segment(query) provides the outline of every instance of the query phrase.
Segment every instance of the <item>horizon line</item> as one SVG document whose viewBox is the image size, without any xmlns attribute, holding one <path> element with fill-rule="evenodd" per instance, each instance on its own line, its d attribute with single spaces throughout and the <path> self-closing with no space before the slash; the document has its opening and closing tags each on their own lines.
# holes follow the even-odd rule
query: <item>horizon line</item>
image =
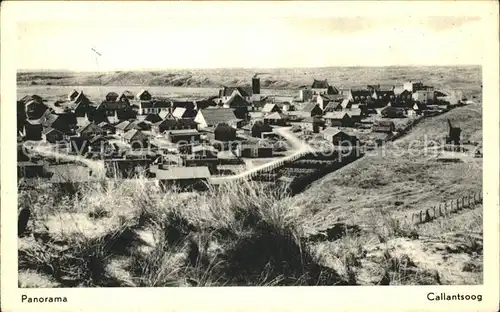
<svg viewBox="0 0 500 312">
<path fill-rule="evenodd" d="M 163 69 L 157 68 L 125 69 L 94 70 L 74 69 L 46 69 L 38 68 L 40 69 L 18 68 L 16 73 L 23 72 L 74 72 L 97 73 L 124 72 L 155 72 L 191 70 L 219 70 L 223 69 L 230 70 L 261 70 L 292 69 L 307 69 L 338 68 L 380 68 L 403 67 L 482 67 L 482 64 L 444 64 L 442 65 L 338 65 L 314 66 L 305 67 L 307 66 L 291 67 L 218 67 L 201 67 L 193 68 L 188 67 Z"/>
</svg>

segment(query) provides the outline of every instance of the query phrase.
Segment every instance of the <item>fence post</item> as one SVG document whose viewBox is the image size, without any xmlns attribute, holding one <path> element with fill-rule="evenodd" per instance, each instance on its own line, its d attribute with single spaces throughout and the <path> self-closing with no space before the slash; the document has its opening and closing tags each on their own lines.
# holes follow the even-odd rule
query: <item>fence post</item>
<svg viewBox="0 0 500 312">
<path fill-rule="evenodd" d="M 422 209 L 419 213 L 419 222 L 422 223 L 423 223 L 424 219 L 423 218 L 423 214 Z"/>
</svg>

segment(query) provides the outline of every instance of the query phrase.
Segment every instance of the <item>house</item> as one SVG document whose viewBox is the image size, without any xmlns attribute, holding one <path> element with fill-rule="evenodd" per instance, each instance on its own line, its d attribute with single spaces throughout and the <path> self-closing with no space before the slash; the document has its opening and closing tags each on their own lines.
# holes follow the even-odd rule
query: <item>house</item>
<svg viewBox="0 0 500 312">
<path fill-rule="evenodd" d="M 313 97 L 313 92 L 311 89 L 307 88 L 302 88 L 299 90 L 299 94 L 298 101 L 301 102 L 305 102 L 311 100 Z"/>
<path fill-rule="evenodd" d="M 390 106 L 383 108 L 381 111 L 381 115 L 385 118 L 402 118 L 406 117 L 405 109 L 400 107 L 395 107 Z"/>
<path fill-rule="evenodd" d="M 172 115 L 173 117 L 178 119 L 187 118 L 192 118 L 196 117 L 197 112 L 194 110 L 190 110 L 183 107 L 177 107 L 172 113 Z"/>
<path fill-rule="evenodd" d="M 327 126 L 334 127 L 350 127 L 354 126 L 354 122 L 347 112 L 327 112 L 323 117 Z"/>
<path fill-rule="evenodd" d="M 193 157 L 196 158 L 200 159 L 211 158 L 217 158 L 218 150 L 213 147 L 214 146 L 206 145 L 196 145 L 198 146 L 193 146 L 191 152 Z"/>
<path fill-rule="evenodd" d="M 167 111 L 162 111 L 158 113 L 158 115 L 162 120 L 169 119 L 174 119 L 173 114 L 172 116 L 171 112 Z"/>
<path fill-rule="evenodd" d="M 45 113 L 48 108 L 42 101 L 39 101 L 34 99 L 30 99 L 24 104 L 25 110 L 26 119 L 39 119 Z"/>
<path fill-rule="evenodd" d="M 114 134 L 116 129 L 115 128 L 114 126 L 106 122 L 101 122 L 97 125 L 108 134 Z"/>
<path fill-rule="evenodd" d="M 411 92 L 407 90 L 403 90 L 400 94 L 396 96 L 396 98 L 392 101 L 390 101 L 390 106 L 395 107 L 401 107 L 403 108 L 412 107 L 414 103 L 413 96 Z"/>
<path fill-rule="evenodd" d="M 195 109 L 197 110 L 201 109 L 205 109 L 209 107 L 216 107 L 217 105 L 217 104 L 214 100 L 210 99 L 205 99 L 207 100 L 196 100 L 195 103 Z"/>
<path fill-rule="evenodd" d="M 302 114 L 305 117 L 310 117 L 319 116 L 323 115 L 323 111 L 318 104 L 314 103 L 309 103 L 301 110 Z"/>
<path fill-rule="evenodd" d="M 247 143 L 241 144 L 237 144 L 234 153 L 237 157 L 254 158 L 266 158 L 273 157 L 273 150 L 272 146 L 268 146 L 263 144 L 259 143 L 253 143 L 249 144 Z"/>
<path fill-rule="evenodd" d="M 262 138 L 262 133 L 268 132 L 272 132 L 272 127 L 268 124 L 262 121 L 257 121 L 253 123 L 250 128 L 251 136 L 254 137 L 258 138 Z"/>
<path fill-rule="evenodd" d="M 162 119 L 158 114 L 154 113 L 149 113 L 151 114 L 146 115 L 144 119 L 143 120 L 154 124 L 160 121 L 162 121 Z"/>
<path fill-rule="evenodd" d="M 329 127 L 322 131 L 323 138 L 330 143 L 331 143 L 336 146 L 354 146 L 357 144 L 358 140 L 355 136 L 347 134 L 347 133 L 343 131 L 338 128 L 330 127 Z"/>
<path fill-rule="evenodd" d="M 207 108 L 209 109 L 199 110 L 194 120 L 201 128 L 214 127 L 214 128 L 220 123 L 224 122 L 231 126 L 236 128 L 240 128 L 243 124 L 241 119 L 237 118 L 235 114 L 233 109 L 227 108 Z"/>
<path fill-rule="evenodd" d="M 101 157 L 105 156 L 104 157 L 112 155 L 115 151 L 114 147 L 104 136 L 100 135 L 98 135 L 90 140 L 89 143 L 89 148 L 91 152 L 98 153 Z"/>
<path fill-rule="evenodd" d="M 363 115 L 363 111 L 361 108 L 355 107 L 357 108 L 353 108 L 346 110 L 345 111 L 354 122 L 359 122 L 361 119 Z"/>
<path fill-rule="evenodd" d="M 289 124 L 289 119 L 288 115 L 282 113 L 276 112 L 274 112 L 264 116 L 264 122 L 269 124 L 272 125 L 281 126 L 285 126 Z"/>
<path fill-rule="evenodd" d="M 126 120 L 121 122 L 116 125 L 115 126 L 115 130 L 116 134 L 123 134 L 130 129 L 129 126 L 131 123 L 131 121 L 130 120 Z"/>
<path fill-rule="evenodd" d="M 243 163 L 241 159 L 240 159 L 235 155 L 234 155 L 233 151 L 228 150 L 225 150 L 218 152 L 217 157 L 220 165 L 234 165 L 241 164 Z"/>
<path fill-rule="evenodd" d="M 136 99 L 142 101 L 150 101 L 152 98 L 151 94 L 147 91 L 147 90 L 143 89 L 136 95 Z"/>
<path fill-rule="evenodd" d="M 273 103 L 266 103 L 261 110 L 262 113 L 264 114 L 273 113 L 271 112 L 276 112 L 281 113 L 282 111 L 278 105 Z"/>
<path fill-rule="evenodd" d="M 319 80 L 313 79 L 313 82 L 311 86 L 312 93 L 313 97 L 315 95 L 325 94 L 332 95 L 339 94 L 339 91 L 334 87 L 329 85 L 327 81 L 327 79 L 323 80 Z"/>
<path fill-rule="evenodd" d="M 219 97 L 223 105 L 224 104 L 225 105 L 232 97 L 237 95 L 242 98 L 247 102 L 252 102 L 253 91 L 253 87 L 245 86 L 229 87 L 223 86 L 223 87 L 219 92 Z M 259 86 L 259 90 L 255 90 L 260 92 L 260 88 Z"/>
<path fill-rule="evenodd" d="M 196 111 L 196 106 L 195 102 L 191 101 L 172 101 L 171 103 L 172 111 L 173 111 L 177 108 L 184 108 L 189 111 Z"/>
<path fill-rule="evenodd" d="M 340 111 L 343 109 L 343 106 L 341 102 L 333 101 L 331 102 L 330 102 L 325 106 L 324 111 L 325 113 L 329 112 Z M 348 99 L 347 101 L 349 101 Z"/>
<path fill-rule="evenodd" d="M 24 123 L 23 134 L 25 140 L 30 140 L 37 141 L 42 140 L 42 133 L 43 129 L 42 124 L 40 120 L 27 120 L 25 124 Z"/>
<path fill-rule="evenodd" d="M 46 128 L 42 133 L 42 139 L 47 142 L 53 143 L 54 144 L 64 139 L 64 135 L 61 131 L 51 128 Z"/>
<path fill-rule="evenodd" d="M 154 133 L 163 133 L 166 131 L 172 130 L 193 129 L 197 129 L 197 125 L 198 125 L 194 120 L 190 119 L 165 119 L 165 120 L 154 123 L 152 128 Z"/>
<path fill-rule="evenodd" d="M 235 128 L 225 123 L 219 123 L 214 130 L 214 132 L 215 140 L 222 141 L 232 141 L 236 140 L 237 136 Z"/>
<path fill-rule="evenodd" d="M 114 102 L 117 101 L 117 100 L 119 96 L 117 93 L 113 92 L 108 92 L 110 93 L 107 93 L 105 97 L 106 101 L 110 102 Z"/>
<path fill-rule="evenodd" d="M 81 137 L 77 136 L 70 136 L 69 139 L 70 152 L 82 155 L 86 153 L 88 151 L 89 147 L 89 142 L 88 138 Z"/>
<path fill-rule="evenodd" d="M 73 130 L 77 123 L 76 118 L 72 118 L 73 114 L 63 114 L 59 115 L 51 113 L 45 114 L 38 120 L 45 129 L 50 127 L 58 130 L 66 134 L 72 134 Z"/>
<path fill-rule="evenodd" d="M 403 84 L 403 88 L 411 93 L 415 93 L 414 92 L 423 90 L 430 91 L 434 91 L 434 88 L 431 86 L 425 86 L 421 81 L 417 82 L 412 81 L 408 81 Z"/>
<path fill-rule="evenodd" d="M 137 114 L 140 115 L 154 114 L 158 114 L 162 112 L 169 112 L 172 105 L 171 101 L 152 99 L 154 100 L 144 101 L 140 101 L 137 105 Z"/>
<path fill-rule="evenodd" d="M 101 112 L 107 117 L 117 115 L 122 112 L 128 109 L 129 108 L 129 104 L 125 102 L 117 101 L 104 101 L 96 107 L 96 111 Z"/>
<path fill-rule="evenodd" d="M 319 133 L 320 129 L 324 127 L 325 123 L 323 119 L 318 117 L 307 117 L 300 121 L 298 124 L 303 130 L 309 131 L 315 133 Z"/>
<path fill-rule="evenodd" d="M 186 129 L 182 130 L 168 130 L 167 132 L 167 136 L 171 143 L 177 143 L 181 142 L 186 144 L 198 142 L 201 140 L 201 134 L 198 130 L 194 129 Z"/>
<path fill-rule="evenodd" d="M 375 132 L 380 132 L 391 133 L 395 131 L 395 125 L 393 121 L 387 120 L 375 120 L 372 126 L 372 131 Z"/>
<path fill-rule="evenodd" d="M 207 189 L 208 185 L 208 180 L 211 175 L 208 167 L 204 166 L 198 167 L 171 167 L 166 170 L 158 169 L 155 173 L 161 187 L 165 189 L 176 188 L 183 190 L 203 190 Z"/>
<path fill-rule="evenodd" d="M 133 100 L 135 97 L 133 93 L 127 90 L 126 90 L 122 92 L 119 98 L 125 98 L 129 100 Z"/>
<path fill-rule="evenodd" d="M 416 102 L 413 106 L 412 108 L 416 113 L 420 115 L 423 111 L 427 109 L 427 105 L 422 102 Z"/>
<path fill-rule="evenodd" d="M 123 141 L 129 144 L 132 148 L 137 149 L 141 149 L 146 147 L 149 146 L 149 139 L 144 133 L 139 130 L 135 129 L 131 129 L 126 132 L 122 137 Z"/>
<path fill-rule="evenodd" d="M 17 175 L 18 179 L 24 178 L 28 178 L 45 177 L 46 173 L 43 162 L 39 161 L 38 162 L 30 161 L 22 161 L 17 162 Z"/>
<path fill-rule="evenodd" d="M 223 107 L 226 108 L 243 108 L 247 109 L 252 106 L 251 102 L 250 102 L 244 97 L 239 93 L 233 93 L 225 103 L 224 103 Z"/>
<path fill-rule="evenodd" d="M 358 103 L 369 103 L 372 99 L 372 93 L 368 90 L 356 90 L 350 89 L 347 95 L 347 99 L 353 102 Z"/>
<path fill-rule="evenodd" d="M 94 123 L 89 123 L 86 125 L 81 127 L 76 131 L 78 136 L 84 138 L 90 138 L 99 135 L 104 135 L 106 134 L 104 130 Z"/>
<path fill-rule="evenodd" d="M 342 98 L 342 96 L 337 94 L 333 95 L 322 94 L 318 94 L 316 97 L 316 102 L 320 107 L 320 108 L 324 110 L 329 103 L 337 101 Z"/>
<path fill-rule="evenodd" d="M 104 159 L 104 164 L 106 177 L 115 178 L 131 178 L 147 171 L 151 165 L 152 160 L 145 158 L 147 159 Z"/>
<path fill-rule="evenodd" d="M 68 94 L 67 100 L 68 98 L 68 101 L 72 101 L 78 96 L 79 92 L 74 89 Z"/>
<path fill-rule="evenodd" d="M 422 90 L 417 90 L 419 91 L 415 91 L 412 95 L 412 98 L 414 101 L 426 104 L 433 104 L 433 103 L 435 100 L 435 95 L 434 91 Z"/>
</svg>

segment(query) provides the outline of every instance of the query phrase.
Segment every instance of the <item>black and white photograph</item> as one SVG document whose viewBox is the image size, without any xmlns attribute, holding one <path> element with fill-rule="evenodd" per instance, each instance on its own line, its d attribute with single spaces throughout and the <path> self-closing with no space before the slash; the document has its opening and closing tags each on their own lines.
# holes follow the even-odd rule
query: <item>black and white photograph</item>
<svg viewBox="0 0 500 312">
<path fill-rule="evenodd" d="M 402 16 L 283 16 L 219 13 L 213 16 L 203 13 L 161 16 L 158 12 L 139 10 L 136 18 L 119 18 L 118 8 L 110 19 L 101 13 L 87 19 L 79 13 L 59 20 L 23 19 L 16 23 L 17 244 L 17 283 L 19 288 L 117 288 L 166 287 L 387 286 L 483 285 L 485 277 L 483 198 L 483 173 L 489 170 L 483 163 L 483 121 L 486 105 L 499 105 L 483 101 L 483 59 L 470 49 L 484 46 L 481 30 L 484 16 L 452 16 L 435 11 L 426 15 Z M 446 293 L 435 288 L 422 301 L 482 302 L 484 294 L 478 291 Z M 61 302 L 67 298 L 22 296 L 22 303 Z M 2 121 L 9 119 L 14 128 L 13 116 L 2 114 Z"/>
</svg>

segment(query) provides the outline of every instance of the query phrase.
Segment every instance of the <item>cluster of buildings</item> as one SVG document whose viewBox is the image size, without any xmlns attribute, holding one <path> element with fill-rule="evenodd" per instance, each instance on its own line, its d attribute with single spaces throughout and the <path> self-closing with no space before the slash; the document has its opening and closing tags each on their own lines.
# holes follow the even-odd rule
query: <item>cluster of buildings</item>
<svg viewBox="0 0 500 312">
<path fill-rule="evenodd" d="M 393 87 L 389 89 L 371 85 L 361 90 L 340 90 L 330 85 L 327 80 L 314 80 L 311 87 L 300 89 L 298 97 L 291 102 L 278 102 L 261 94 L 259 78 L 253 76 L 251 87 L 235 86 L 221 88 L 217 96 L 198 100 L 175 100 L 154 96 L 144 89 L 135 94 L 125 90 L 121 93 L 109 92 L 101 102 L 96 104 L 82 91 L 72 90 L 66 98 L 48 105 L 46 101 L 37 95 L 25 96 L 17 102 L 18 141 L 38 141 L 67 146 L 70 153 L 82 154 L 87 157 L 103 159 L 109 176 L 136 174 L 141 171 L 166 183 L 170 181 L 199 181 L 218 173 L 220 166 L 242 164 L 242 158 L 273 157 L 275 149 L 268 139 L 276 136 L 272 128 L 290 126 L 295 132 L 310 133 L 322 133 L 325 140 L 335 144 L 346 140 L 356 142 L 356 137 L 340 128 L 356 128 L 364 118 L 371 114 L 381 115 L 381 120 L 373 125 L 372 131 L 385 132 L 394 132 L 394 124 L 385 118 L 405 117 L 411 114 L 423 114 L 439 101 L 440 94 L 432 88 L 419 82 L 407 82 L 400 88 Z"/>
</svg>

